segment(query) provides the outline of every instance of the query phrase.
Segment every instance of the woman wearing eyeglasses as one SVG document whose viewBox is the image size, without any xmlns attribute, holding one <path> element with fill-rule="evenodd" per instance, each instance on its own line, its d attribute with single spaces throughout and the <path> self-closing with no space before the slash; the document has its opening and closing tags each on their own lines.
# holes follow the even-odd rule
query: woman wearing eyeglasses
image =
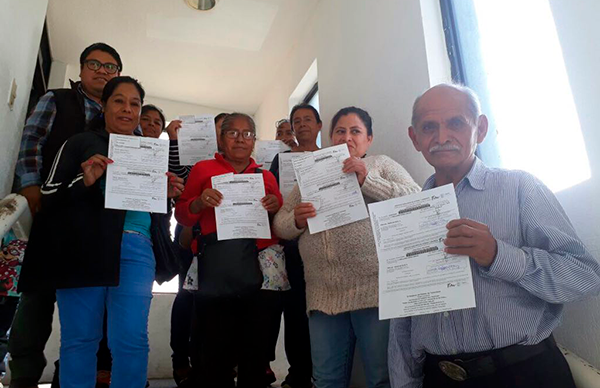
<svg viewBox="0 0 600 388">
<path fill-rule="evenodd" d="M 269 171 L 261 170 L 251 156 L 255 143 L 256 132 L 254 122 L 250 116 L 240 113 L 232 113 L 223 120 L 220 136 L 221 152 L 216 154 L 214 159 L 198 162 L 191 170 L 183 193 L 176 204 L 176 220 L 189 228 L 199 222 L 201 228 L 198 291 L 195 302 L 197 314 L 197 331 L 201 351 L 192 358 L 192 365 L 199 385 L 209 388 L 235 387 L 231 369 L 237 360 L 238 370 L 237 388 L 254 388 L 264 386 L 264 364 L 260 353 L 264 343 L 260 309 L 260 293 L 263 277 L 258 266 L 258 251 L 277 243 L 276 238 L 255 240 L 241 239 L 217 241 L 216 234 L 215 208 L 221 204 L 224 195 L 212 188 L 211 177 L 229 173 L 238 174 L 259 173 L 263 174 L 266 196 L 260 200 L 271 218 L 279 209 L 283 201 L 275 178 Z M 218 266 L 234 260 L 241 266 L 248 266 L 248 271 L 228 280 L 228 285 L 244 281 L 253 283 L 252 287 L 245 288 L 243 292 L 235 293 L 215 292 L 208 296 L 209 282 L 213 285 L 219 282 L 220 278 L 202 279 L 210 263 Z M 232 273 L 240 268 L 232 268 Z"/>
</svg>

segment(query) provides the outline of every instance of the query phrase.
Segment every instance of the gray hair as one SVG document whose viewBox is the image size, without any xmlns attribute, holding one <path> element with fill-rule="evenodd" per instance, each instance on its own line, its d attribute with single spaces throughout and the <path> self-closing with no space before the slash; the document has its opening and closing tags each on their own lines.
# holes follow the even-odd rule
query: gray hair
<svg viewBox="0 0 600 388">
<path fill-rule="evenodd" d="M 442 87 L 449 88 L 464 94 L 467 99 L 467 108 L 472 116 L 474 124 L 475 122 L 476 124 L 478 119 L 481 114 L 481 106 L 480 101 L 476 93 L 470 88 L 464 85 L 458 84 L 443 83 L 434 86 L 424 92 L 416 98 L 413 105 L 412 112 L 411 125 L 416 128 L 416 124 L 419 118 L 417 112 L 418 105 L 422 97 L 430 90 L 434 88 Z"/>
<path fill-rule="evenodd" d="M 285 118 L 278 120 L 276 123 L 276 129 L 279 129 L 283 124 L 287 124 L 286 123 L 291 125 L 290 121 L 286 118 Z"/>
<path fill-rule="evenodd" d="M 256 134 L 256 128 L 255 123 L 251 116 L 244 113 L 235 112 L 228 115 L 223 119 L 221 126 L 221 136 L 223 136 L 225 132 L 230 129 L 232 124 L 234 120 L 242 118 L 246 120 L 250 126 L 252 131 Z"/>
</svg>

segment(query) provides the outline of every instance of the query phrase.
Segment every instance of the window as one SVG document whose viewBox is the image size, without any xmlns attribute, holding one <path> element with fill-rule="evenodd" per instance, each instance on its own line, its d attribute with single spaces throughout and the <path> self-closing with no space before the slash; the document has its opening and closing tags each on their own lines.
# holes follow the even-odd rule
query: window
<svg viewBox="0 0 600 388">
<path fill-rule="evenodd" d="M 312 106 L 320 113 L 319 98 L 318 86 L 318 82 L 314 84 L 314 85 L 307 94 L 303 100 L 303 102 L 308 104 Z M 316 143 L 319 148 L 321 148 L 321 133 L 323 132 L 320 132 L 317 138 Z"/>
<path fill-rule="evenodd" d="M 310 66 L 290 96 L 288 102 L 290 111 L 296 105 L 300 103 L 305 103 L 311 105 L 320 113 L 319 93 L 318 88 L 318 69 L 317 60 L 315 59 Z M 321 133 L 319 133 L 316 143 L 319 148 L 321 147 Z"/>
<path fill-rule="evenodd" d="M 451 64 L 453 80 L 464 84 L 474 89 L 482 99 L 482 109 L 491 121 L 487 139 L 478 149 L 478 154 L 488 165 L 528 171 L 537 176 L 554 191 L 559 191 L 589 179 L 591 172 L 558 36 L 550 5 L 548 0 L 508 0 L 500 1 L 478 0 L 440 0 L 447 46 Z"/>
<path fill-rule="evenodd" d="M 319 101 L 318 82 L 314 84 L 314 85 L 307 94 L 304 99 L 303 102 L 308 104 L 314 107 L 320 112 Z"/>
<path fill-rule="evenodd" d="M 52 59 L 47 28 L 47 24 L 44 23 L 36 65 L 28 104 L 28 115 L 32 113 L 38 101 L 47 91 Z"/>
</svg>

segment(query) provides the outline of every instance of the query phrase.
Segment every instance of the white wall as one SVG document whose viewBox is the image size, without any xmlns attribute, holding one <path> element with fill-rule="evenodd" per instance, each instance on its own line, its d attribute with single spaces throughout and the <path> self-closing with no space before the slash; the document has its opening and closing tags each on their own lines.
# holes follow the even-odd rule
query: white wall
<svg viewBox="0 0 600 388">
<path fill-rule="evenodd" d="M 600 26 L 597 21 L 597 17 L 600 13 L 600 2 L 593 0 L 578 0 L 568 1 L 552 0 L 550 1 L 560 40 L 571 87 L 587 149 L 592 175 L 590 180 L 557 194 L 579 235 L 598 260 L 600 257 L 600 132 L 598 128 L 600 113 L 598 106 L 600 102 L 600 74 L 597 69 L 600 58 L 596 37 L 600 36 Z M 557 339 L 577 354 L 597 367 L 600 367 L 600 297 L 586 301 L 567 305 L 562 327 L 557 331 Z"/>
<path fill-rule="evenodd" d="M 209 107 L 200 105 L 166 99 L 146 94 L 144 103 L 156 105 L 163 110 L 167 121 L 171 121 L 180 115 L 199 114 L 207 114 L 216 115 L 224 111 L 222 109 Z M 67 88 L 71 86 L 69 80 L 75 81 L 79 80 L 79 65 L 67 64 L 57 61 L 53 61 L 50 76 L 50 88 Z M 144 81 L 140 79 L 142 86 L 144 85 Z M 126 73 L 122 75 L 128 75 Z"/>
<path fill-rule="evenodd" d="M 222 109 L 187 103 L 165 99 L 147 95 L 144 101 L 145 104 L 153 104 L 162 109 L 168 121 L 175 119 L 180 115 L 204 114 L 216 115 L 224 111 Z M 230 110 L 225 112 L 231 112 Z"/>
<path fill-rule="evenodd" d="M 420 4 L 414 1 L 381 0 L 373 3 L 357 0 L 329 0 L 320 2 L 304 33 L 281 68 L 276 81 L 255 115 L 261 138 L 269 138 L 274 136 L 273 122 L 289 114 L 288 99 L 312 63 L 317 58 L 320 102 L 325 144 L 328 139 L 329 121 L 338 109 L 350 105 L 356 105 L 369 111 L 373 118 L 375 139 L 370 154 L 388 154 L 404 165 L 417 181 L 421 184 L 432 171 L 421 156 L 415 152 L 407 135 L 412 104 L 415 97 L 430 86 L 430 82 L 425 43 Z"/>
<path fill-rule="evenodd" d="M 27 108 L 41 37 L 48 0 L 30 0 L 26 1 L 10 0 L 0 2 L 0 140 L 0 198 L 6 196 L 11 190 L 14 174 L 14 169 L 20 143 L 21 135 L 27 112 Z M 17 96 L 13 110 L 9 109 L 7 102 L 11 84 L 14 78 L 17 84 Z"/>
</svg>

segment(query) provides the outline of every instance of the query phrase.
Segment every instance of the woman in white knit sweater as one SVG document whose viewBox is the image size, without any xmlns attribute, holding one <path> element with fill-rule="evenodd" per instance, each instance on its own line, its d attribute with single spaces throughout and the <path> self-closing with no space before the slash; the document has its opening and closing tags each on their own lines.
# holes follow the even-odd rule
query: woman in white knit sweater
<svg viewBox="0 0 600 388">
<path fill-rule="evenodd" d="M 355 345 L 357 345 L 365 367 L 368 388 L 390 387 L 387 364 L 388 321 L 378 321 L 378 263 L 374 240 L 369 219 L 364 220 L 315 234 L 310 234 L 307 229 L 307 219 L 316 216 L 316 210 L 311 203 L 302 203 L 297 185 L 275 217 L 274 226 L 276 234 L 283 239 L 291 240 L 299 237 L 299 249 L 304 263 L 314 377 L 316 388 L 345 388 L 349 386 Z M 344 162 L 343 172 L 356 173 L 366 203 L 372 203 L 420 191 L 419 187 L 403 167 L 387 156 L 365 156 L 373 140 L 372 119 L 366 111 L 355 107 L 347 107 L 339 111 L 333 118 L 330 130 L 331 143 L 335 145 L 347 143 L 351 157 Z"/>
</svg>

